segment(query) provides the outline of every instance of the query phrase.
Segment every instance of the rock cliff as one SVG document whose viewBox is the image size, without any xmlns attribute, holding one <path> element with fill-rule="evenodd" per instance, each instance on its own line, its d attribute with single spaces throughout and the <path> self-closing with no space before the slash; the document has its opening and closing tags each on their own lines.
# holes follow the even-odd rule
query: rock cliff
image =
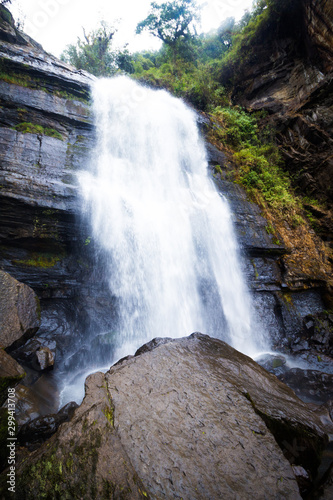
<svg viewBox="0 0 333 500">
<path fill-rule="evenodd" d="M 301 193 L 318 199 L 326 204 L 326 209 L 318 210 L 309 203 L 308 209 L 314 218 L 317 231 L 328 245 L 332 246 L 333 223 L 332 210 L 333 193 L 332 189 L 333 165 L 332 157 L 333 143 L 332 139 L 333 44 L 333 8 L 330 0 L 296 0 L 292 2 L 282 2 L 278 12 L 261 30 L 248 49 L 234 75 L 224 73 L 221 80 L 225 83 L 233 79 L 233 101 L 250 110 L 265 110 L 268 114 L 266 121 L 270 122 L 278 131 L 278 140 L 286 162 L 286 168 L 290 173 L 295 187 Z"/>
<path fill-rule="evenodd" d="M 76 279 L 70 269 L 70 251 L 76 241 L 75 216 L 78 212 L 76 171 L 85 165 L 92 137 L 89 104 L 89 76 L 74 70 L 44 52 L 40 46 L 16 31 L 13 26 L 4 20 L 6 10 L 2 8 L 0 59 L 1 78 L 0 85 L 0 141 L 1 227 L 0 232 L 1 260 L 12 275 L 34 287 L 42 295 L 70 296 Z"/>
<path fill-rule="evenodd" d="M 76 174 L 78 170 L 83 169 L 92 154 L 94 139 L 90 105 L 90 83 L 94 77 L 84 72 L 76 70 L 46 53 L 41 46 L 22 33 L 17 31 L 8 10 L 1 6 L 0 13 L 0 245 L 0 266 L 15 278 L 32 287 L 41 299 L 42 314 L 39 335 L 56 333 L 68 347 L 68 336 L 65 341 L 61 336 L 79 334 L 98 316 L 102 317 L 90 290 L 95 287 L 95 297 L 99 296 L 99 303 L 110 303 L 110 297 L 99 276 L 93 274 L 93 263 L 90 259 L 89 230 L 80 218 L 81 205 Z M 89 289 L 84 285 L 89 280 Z"/>
</svg>

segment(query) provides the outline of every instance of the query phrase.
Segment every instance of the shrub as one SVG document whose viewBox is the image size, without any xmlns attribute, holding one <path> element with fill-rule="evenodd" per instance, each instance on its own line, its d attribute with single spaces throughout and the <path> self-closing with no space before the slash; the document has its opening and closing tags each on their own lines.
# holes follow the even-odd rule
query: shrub
<svg viewBox="0 0 333 500">
<path fill-rule="evenodd" d="M 237 107 L 231 108 L 217 107 L 211 115 L 212 121 L 215 126 L 213 142 L 220 141 L 231 154 L 236 167 L 236 181 L 243 185 L 249 194 L 257 201 L 263 204 L 267 203 L 271 208 L 279 210 L 294 211 L 299 205 L 299 200 L 293 193 L 290 180 L 282 168 L 283 162 L 278 148 L 272 141 L 272 130 L 267 130 L 258 126 L 262 114 L 250 114 Z"/>
</svg>

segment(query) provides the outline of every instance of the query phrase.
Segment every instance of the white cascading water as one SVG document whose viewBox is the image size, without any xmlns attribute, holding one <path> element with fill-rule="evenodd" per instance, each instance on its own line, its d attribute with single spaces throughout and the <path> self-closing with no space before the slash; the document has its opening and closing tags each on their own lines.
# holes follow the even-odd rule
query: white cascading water
<svg viewBox="0 0 333 500">
<path fill-rule="evenodd" d="M 92 236 L 106 255 L 105 268 L 112 293 L 118 298 L 120 323 L 115 337 L 117 349 L 116 358 L 133 353 L 136 348 L 155 337 L 182 337 L 198 331 L 223 339 L 242 352 L 251 355 L 266 348 L 257 328 L 252 323 L 251 300 L 240 269 L 239 256 L 228 203 L 218 192 L 208 175 L 205 149 L 197 127 L 195 113 L 180 100 L 161 90 L 156 91 L 142 87 L 125 76 L 109 79 L 99 79 L 93 86 L 94 111 L 97 130 L 97 144 L 90 171 L 81 172 L 79 178 L 85 203 L 85 209 L 91 218 Z"/>
</svg>

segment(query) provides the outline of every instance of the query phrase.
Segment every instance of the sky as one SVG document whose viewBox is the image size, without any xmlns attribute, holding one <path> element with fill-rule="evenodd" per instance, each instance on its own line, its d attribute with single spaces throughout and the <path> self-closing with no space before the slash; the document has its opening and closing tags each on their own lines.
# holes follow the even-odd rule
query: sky
<svg viewBox="0 0 333 500">
<path fill-rule="evenodd" d="M 147 16 L 151 0 L 13 0 L 9 7 L 15 19 L 23 21 L 23 30 L 35 40 L 42 45 L 45 50 L 58 57 L 69 43 L 75 44 L 78 37 L 83 37 L 82 27 L 88 32 L 98 27 L 100 21 L 104 20 L 111 24 L 117 23 L 118 31 L 114 38 L 114 44 L 120 47 L 127 43 L 130 51 L 150 50 L 159 48 L 159 40 L 148 34 L 135 35 L 135 28 L 138 22 L 142 21 Z M 245 9 L 251 9 L 253 0 L 198 0 L 198 4 L 204 3 L 201 16 L 201 32 L 207 32 L 218 27 L 225 18 L 232 16 L 237 20 L 241 18 Z M 166 0 L 157 0 L 158 4 Z"/>
</svg>

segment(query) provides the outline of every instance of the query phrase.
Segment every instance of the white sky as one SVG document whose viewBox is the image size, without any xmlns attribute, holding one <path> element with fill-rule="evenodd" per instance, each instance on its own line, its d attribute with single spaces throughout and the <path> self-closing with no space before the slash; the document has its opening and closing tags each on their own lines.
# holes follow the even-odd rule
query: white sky
<svg viewBox="0 0 333 500">
<path fill-rule="evenodd" d="M 147 16 L 151 0 L 13 0 L 9 8 L 13 14 L 15 19 L 22 19 L 24 23 L 24 31 L 42 45 L 44 49 L 58 57 L 68 44 L 76 42 L 78 36 L 82 38 L 82 26 L 88 32 L 98 27 L 99 21 L 104 20 L 111 24 L 119 19 L 118 32 L 114 39 L 116 45 L 122 45 L 129 41 L 128 50 L 133 51 L 148 49 L 155 49 L 159 47 L 159 43 L 157 39 L 147 34 L 135 35 L 135 28 L 138 22 L 142 21 Z M 253 0 L 198 0 L 198 3 L 204 3 L 201 18 L 201 31 L 206 32 L 219 26 L 224 19 L 231 16 L 240 19 L 247 8 L 251 8 Z M 160 3 L 166 0 L 156 0 Z"/>
</svg>

